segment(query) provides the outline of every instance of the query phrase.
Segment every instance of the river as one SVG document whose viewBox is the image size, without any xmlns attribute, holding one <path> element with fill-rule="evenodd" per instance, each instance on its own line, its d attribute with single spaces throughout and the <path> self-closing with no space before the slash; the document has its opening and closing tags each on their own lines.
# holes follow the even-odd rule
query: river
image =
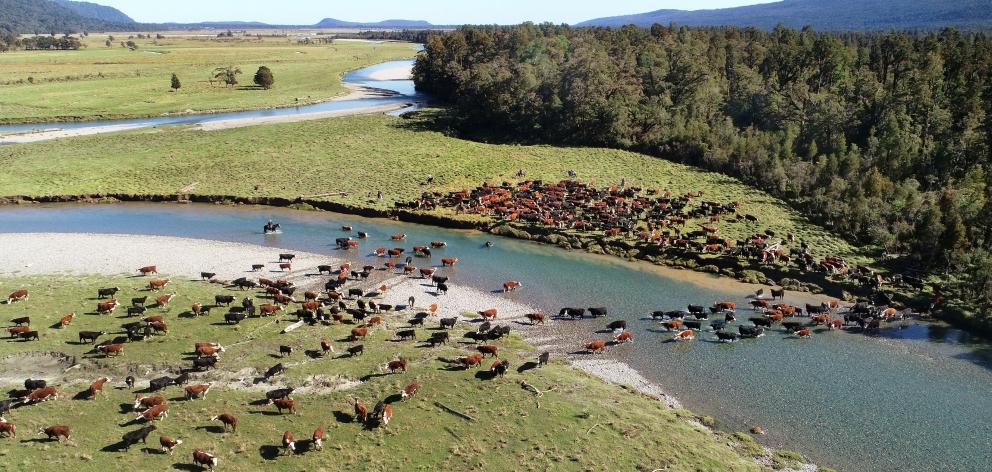
<svg viewBox="0 0 992 472">
<path fill-rule="evenodd" d="M 612 319 L 626 319 L 636 337 L 636 342 L 609 350 L 607 355 L 627 363 L 650 380 L 657 383 L 695 413 L 714 417 L 720 429 L 742 432 L 759 423 L 768 433 L 760 440 L 771 446 L 800 450 L 816 463 L 848 471 L 880 470 L 982 471 L 992 462 L 992 345 L 953 328 L 916 322 L 903 329 L 894 324 L 873 337 L 848 331 L 816 332 L 811 339 L 801 340 L 776 330 L 759 339 L 720 345 L 709 333 L 692 342 L 675 343 L 644 315 L 655 310 L 684 309 L 688 303 L 707 304 L 727 298 L 746 305 L 745 294 L 707 276 L 659 270 L 645 263 L 633 263 L 483 234 L 343 215 L 268 208 L 162 204 L 117 204 L 109 205 L 36 205 L 0 208 L 6 231 L 120 233 L 176 236 L 261 244 L 343 256 L 333 246 L 344 223 L 371 234 L 362 247 L 395 246 L 388 236 L 399 232 L 408 233 L 407 247 L 435 240 L 447 240 L 449 247 L 435 252 L 434 263 L 444 256 L 461 258 L 451 275 L 454 282 L 492 291 L 507 278 L 522 281 L 526 287 L 508 296 L 553 313 L 563 306 L 608 306 Z M 546 328 L 576 344 L 594 337 L 603 320 L 577 322 L 555 321 Z M 270 218 L 282 224 L 283 235 L 262 236 L 260 225 Z M 750 310 L 740 310 L 739 319 L 746 320 Z M 496 242 L 493 248 L 484 247 L 487 239 Z"/>
</svg>

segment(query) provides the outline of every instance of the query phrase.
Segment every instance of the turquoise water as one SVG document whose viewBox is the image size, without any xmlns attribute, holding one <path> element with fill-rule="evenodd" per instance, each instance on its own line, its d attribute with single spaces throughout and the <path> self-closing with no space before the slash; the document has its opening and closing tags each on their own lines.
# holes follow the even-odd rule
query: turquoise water
<svg viewBox="0 0 992 472">
<path fill-rule="evenodd" d="M 840 331 L 816 333 L 805 341 L 774 331 L 760 339 L 720 345 L 706 333 L 693 342 L 673 343 L 643 316 L 654 310 L 684 309 L 687 304 L 708 304 L 725 298 L 745 303 L 744 295 L 689 283 L 646 266 L 482 234 L 341 215 L 265 208 L 194 205 L 123 204 L 119 205 L 52 205 L 0 208 L 6 231 L 36 231 L 122 233 L 179 236 L 268 245 L 346 257 L 333 247 L 344 223 L 371 234 L 363 249 L 397 246 L 388 237 L 400 231 L 409 235 L 404 247 L 444 239 L 450 246 L 435 252 L 435 262 L 442 257 L 460 257 L 458 267 L 447 270 L 453 281 L 492 291 L 508 278 L 523 281 L 525 288 L 508 296 L 551 312 L 563 306 L 608 306 L 613 319 L 626 319 L 637 341 L 608 351 L 664 387 L 695 413 L 713 416 L 722 430 L 743 431 L 758 423 L 769 433 L 760 439 L 767 444 L 801 451 L 818 463 L 847 471 L 985 471 L 992 461 L 992 345 L 954 329 L 926 324 L 886 328 L 877 337 Z M 593 338 L 604 321 L 553 322 L 548 329 L 580 341 Z M 282 224 L 283 235 L 261 235 L 261 225 L 270 218 Z M 738 318 L 745 319 L 751 314 L 743 309 Z M 491 249 L 483 245 L 488 239 L 496 243 Z M 350 260 L 362 257 L 353 250 Z"/>
</svg>

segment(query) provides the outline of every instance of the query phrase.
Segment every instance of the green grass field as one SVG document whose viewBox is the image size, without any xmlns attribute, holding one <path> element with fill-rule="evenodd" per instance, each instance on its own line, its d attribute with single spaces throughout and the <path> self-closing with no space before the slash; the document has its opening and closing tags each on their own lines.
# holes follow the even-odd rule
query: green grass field
<svg viewBox="0 0 992 472">
<path fill-rule="evenodd" d="M 226 290 L 216 285 L 173 278 L 177 297 L 168 309 L 151 308 L 151 314 L 164 314 L 170 326 L 170 334 L 147 341 L 127 344 L 124 356 L 106 359 L 89 353 L 89 346 L 76 344 L 78 330 L 113 330 L 126 321 L 120 311 L 112 317 L 91 314 L 97 287 L 120 286 L 123 301 L 143 293 L 144 279 L 129 277 L 0 277 L 3 294 L 23 286 L 31 291 L 30 300 L 0 307 L 0 319 L 31 315 L 33 327 L 41 332 L 40 342 L 0 341 L 0 354 L 9 371 L 23 352 L 62 352 L 76 357 L 81 366 L 56 377 L 64 398 L 13 410 L 6 417 L 19 428 L 17 438 L 0 438 L 0 453 L 7 471 L 56 470 L 93 471 L 117 468 L 124 470 L 191 470 L 190 453 L 194 447 L 212 451 L 220 458 L 220 470 L 603 470 L 759 470 L 750 454 L 765 454 L 752 440 L 711 432 L 686 421 L 689 412 L 667 409 L 662 403 L 582 374 L 560 362 L 521 373 L 515 369 L 538 354 L 517 336 L 497 342 L 512 368 L 505 379 L 489 379 L 478 370 L 446 370 L 438 358 L 467 354 L 472 346 L 459 343 L 461 329 L 453 330 L 453 343 L 446 347 L 430 348 L 390 341 L 391 333 L 377 328 L 365 343 L 366 353 L 358 358 L 332 357 L 313 359 L 301 353 L 305 349 L 317 349 L 321 337 L 333 339 L 339 353 L 351 343 L 343 341 L 352 325 L 306 327 L 282 336 L 272 318 L 247 320 L 240 327 L 224 326 L 220 308 L 205 318 L 186 318 L 182 314 L 193 301 L 206 302 Z M 116 387 L 129 372 L 139 376 L 170 366 L 186 366 L 195 341 L 217 341 L 228 346 L 216 371 L 196 375 L 193 383 L 245 375 L 245 368 L 265 369 L 279 361 L 274 357 L 278 344 L 294 345 L 298 352 L 288 359 L 287 384 L 298 386 L 316 382 L 345 385 L 340 389 L 294 397 L 300 403 L 298 415 L 275 415 L 274 407 L 252 404 L 265 397 L 261 392 L 216 387 L 205 400 L 184 401 L 180 387 L 169 387 L 170 416 L 159 424 L 160 433 L 184 440 L 174 457 L 156 452 L 159 431 L 127 453 L 112 448 L 123 433 L 141 426 L 121 426 L 135 418 L 130 409 L 134 394 Z M 394 395 L 414 378 L 423 389 L 411 399 L 394 403 L 394 419 L 386 428 L 368 430 L 350 420 L 350 398 L 358 396 L 371 407 L 376 401 Z M 307 439 L 318 425 L 324 425 L 328 439 L 324 451 L 279 457 L 282 432 L 290 429 L 298 439 Z M 38 441 L 37 430 L 52 424 L 67 424 L 74 435 L 69 443 Z M 95 401 L 71 398 L 102 374 L 116 378 Z M 398 352 L 412 362 L 407 373 L 379 376 L 379 367 Z M 224 411 L 239 416 L 239 431 L 225 434 L 207 419 Z M 66 329 L 48 327 L 69 311 L 77 312 L 77 319 Z M 436 401 L 475 417 L 473 423 L 437 408 Z M 539 398 L 519 386 L 523 378 L 545 393 Z M 405 315 L 387 315 L 392 330 L 402 326 Z M 420 340 L 428 337 L 428 329 L 417 329 Z"/>
<path fill-rule="evenodd" d="M 525 169 L 528 178 L 556 181 L 565 178 L 568 168 L 576 171 L 579 177 L 603 186 L 614 184 L 625 178 L 628 184 L 672 190 L 677 193 L 706 190 L 706 198 L 723 202 L 742 201 L 742 211 L 759 216 L 759 224 L 724 221 L 720 226 L 722 235 L 737 239 L 770 227 L 780 234 L 791 233 L 809 242 L 817 255 L 837 255 L 858 263 L 868 260 L 863 251 L 811 222 L 779 200 L 729 177 L 635 153 L 607 149 L 540 146 L 496 145 L 453 138 L 425 128 L 428 117 L 405 119 L 383 116 L 363 116 L 205 132 L 166 128 L 0 147 L 0 164 L 8 171 L 0 175 L 0 188 L 5 195 L 63 195 L 97 193 L 173 194 L 182 190 L 198 194 L 295 197 L 347 191 L 348 196 L 328 199 L 362 207 L 391 208 L 395 202 L 412 200 L 425 191 L 452 191 L 512 179 L 518 169 Z M 427 174 L 435 175 L 435 186 L 428 187 L 424 184 Z M 383 191 L 383 202 L 368 197 Z M 458 215 L 468 219 L 479 217 Z"/>
<path fill-rule="evenodd" d="M 252 38 L 218 39 L 168 36 L 164 39 L 134 39 L 140 47 L 133 52 L 119 46 L 128 37 L 118 34 L 112 47 L 104 46 L 105 35 L 91 35 L 85 42 L 86 48 L 76 51 L 19 51 L 0 54 L 0 123 L 12 123 L 142 117 L 187 111 L 229 111 L 294 105 L 326 100 L 346 92 L 339 79 L 347 71 L 389 60 L 414 57 L 414 46 L 407 43 L 369 43 L 342 41 L 329 45 L 298 45 L 295 38 Z M 215 67 L 240 66 L 239 86 L 253 86 L 252 79 L 260 64 L 271 68 L 276 80 L 275 87 L 269 90 L 232 88 L 210 83 Z M 170 91 L 171 73 L 176 73 L 183 84 L 178 92 Z"/>
</svg>

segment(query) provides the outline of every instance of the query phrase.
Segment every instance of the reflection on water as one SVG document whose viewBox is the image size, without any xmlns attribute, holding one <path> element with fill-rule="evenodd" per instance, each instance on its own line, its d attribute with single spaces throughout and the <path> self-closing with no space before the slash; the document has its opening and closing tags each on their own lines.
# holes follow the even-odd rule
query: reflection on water
<svg viewBox="0 0 992 472">
<path fill-rule="evenodd" d="M 342 223 L 370 233 L 362 249 L 393 245 L 388 236 L 401 232 L 408 234 L 406 247 L 440 239 L 450 243 L 434 257 L 459 256 L 459 266 L 449 270 L 454 281 L 491 291 L 506 279 L 522 280 L 527 288 L 507 295 L 553 313 L 563 306 L 609 306 L 611 320 L 626 319 L 637 341 L 608 351 L 608 355 L 624 360 L 647 378 L 660 383 L 691 410 L 715 417 L 719 428 L 742 432 L 757 424 L 769 433 L 761 439 L 771 445 L 799 450 L 821 464 L 849 471 L 901 470 L 984 471 L 992 461 L 992 347 L 949 327 L 924 323 L 892 324 L 874 336 L 845 331 L 815 331 L 811 339 L 801 340 L 775 329 L 760 339 L 718 345 L 707 332 L 694 342 L 668 343 L 669 334 L 659 332 L 658 325 L 644 318 L 647 313 L 728 299 L 745 305 L 744 293 L 729 293 L 719 285 L 693 285 L 646 266 L 476 233 L 324 213 L 249 207 L 245 208 L 193 205 L 125 205 L 11 207 L 0 209 L 6 228 L 22 231 L 95 232 L 182 236 L 268 245 L 373 261 L 362 254 L 334 250 Z M 599 336 L 591 333 L 604 327 L 604 320 L 554 323 L 547 328 L 582 341 Z M 265 237 L 260 226 L 269 218 L 281 223 L 284 234 Z M 738 319 L 746 320 L 751 311 L 742 309 Z M 489 238 L 497 243 L 490 249 L 483 245 Z"/>
</svg>

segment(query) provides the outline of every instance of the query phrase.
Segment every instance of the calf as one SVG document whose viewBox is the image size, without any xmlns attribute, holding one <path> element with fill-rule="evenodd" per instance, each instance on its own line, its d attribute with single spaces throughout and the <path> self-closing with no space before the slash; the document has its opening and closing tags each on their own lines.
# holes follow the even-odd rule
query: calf
<svg viewBox="0 0 992 472">
<path fill-rule="evenodd" d="M 198 466 L 202 466 L 206 467 L 211 470 L 218 465 L 218 459 L 211 453 L 197 449 L 193 451 L 192 456 L 194 465 Z"/>
<path fill-rule="evenodd" d="M 335 352 L 330 340 L 326 339 L 321 339 L 320 345 L 322 354 L 326 355 L 329 353 L 333 353 Z"/>
<path fill-rule="evenodd" d="M 154 425 L 150 425 L 139 429 L 123 434 L 121 443 L 125 451 L 129 451 L 129 447 L 139 442 L 145 443 L 148 435 L 158 428 Z"/>
<path fill-rule="evenodd" d="M 392 406 L 380 401 L 375 407 L 373 416 L 378 420 L 381 426 L 387 426 L 393 415 Z"/>
<path fill-rule="evenodd" d="M 135 377 L 128 375 L 125 379 L 125 384 L 127 388 L 134 388 L 135 381 Z"/>
<path fill-rule="evenodd" d="M 106 382 L 110 380 L 109 377 L 103 377 L 98 379 L 91 384 L 88 389 L 88 397 L 91 399 L 96 398 L 97 394 L 101 393 Z"/>
<path fill-rule="evenodd" d="M 188 383 L 191 377 L 189 373 L 185 372 L 174 378 L 173 381 L 172 381 L 174 385 L 184 385 Z"/>
<path fill-rule="evenodd" d="M 355 345 L 357 346 L 352 346 L 347 349 L 349 356 L 354 357 L 354 356 L 363 354 L 364 350 L 364 346 L 362 345 Z"/>
<path fill-rule="evenodd" d="M 192 385 L 185 388 L 185 395 L 187 400 L 192 400 L 196 398 L 205 398 L 209 391 L 212 386 L 212 382 L 207 384 Z"/>
<path fill-rule="evenodd" d="M 162 435 L 160 438 L 160 443 L 163 453 L 173 454 L 175 448 L 182 444 L 184 441 L 176 439 L 175 440 L 167 436 Z"/>
<path fill-rule="evenodd" d="M 105 357 L 109 357 L 112 355 L 115 357 L 123 353 L 124 349 L 124 344 L 105 344 L 97 347 L 97 350 L 103 353 Z"/>
<path fill-rule="evenodd" d="M 110 288 L 104 288 L 98 289 L 98 298 L 102 299 L 109 297 L 113 298 L 116 293 L 120 291 L 120 287 L 114 287 Z"/>
<path fill-rule="evenodd" d="M 150 422 L 166 418 L 168 413 L 168 406 L 165 402 L 161 404 L 156 405 L 140 413 L 135 419 L 135 421 L 140 421 L 142 420 Z"/>
<path fill-rule="evenodd" d="M 76 315 L 75 313 L 70 313 L 60 318 L 59 325 L 60 328 L 64 328 L 67 326 L 75 319 Z"/>
<path fill-rule="evenodd" d="M 61 442 L 63 438 L 67 441 L 70 439 L 70 430 L 68 426 L 62 425 L 54 425 L 43 429 L 39 433 L 39 435 L 46 435 L 49 440 L 54 439 Z"/>
<path fill-rule="evenodd" d="M 496 376 L 503 377 L 509 368 L 510 364 L 508 360 L 503 360 L 501 361 L 497 361 L 492 364 L 490 371 Z"/>
<path fill-rule="evenodd" d="M 311 438 L 312 444 L 315 450 L 322 451 L 323 447 L 322 443 L 324 439 L 324 428 L 320 425 L 313 433 Z"/>
<path fill-rule="evenodd" d="M 24 289 L 20 289 L 11 293 L 8 297 L 6 303 L 10 304 L 14 302 L 26 300 L 29 298 L 29 294 L 28 290 Z"/>
<path fill-rule="evenodd" d="M 543 352 L 538 358 L 538 364 L 539 366 L 543 366 L 548 364 L 550 360 L 550 352 Z"/>
<path fill-rule="evenodd" d="M 406 399 L 414 394 L 419 390 L 420 386 L 417 380 L 413 380 L 410 384 L 403 389 L 400 393 L 401 399 Z"/>
<path fill-rule="evenodd" d="M 353 397 L 354 413 L 354 420 L 359 420 L 364 423 L 368 421 L 369 414 L 366 406 L 360 401 L 358 397 Z"/>
<path fill-rule="evenodd" d="M 11 423 L 3 421 L 5 422 L 0 422 L 0 437 L 4 436 L 13 438 L 16 437 L 16 427 Z"/>
<path fill-rule="evenodd" d="M 225 413 L 210 418 L 210 421 L 218 421 L 222 422 L 224 432 L 228 432 L 227 431 L 230 426 L 231 432 L 236 432 L 237 428 L 237 418 L 233 415 Z"/>
<path fill-rule="evenodd" d="M 279 346 L 279 351 L 280 357 L 284 357 L 286 355 L 292 355 L 293 353 L 293 348 L 290 346 L 283 345 Z"/>
<path fill-rule="evenodd" d="M 283 446 L 288 453 L 292 454 L 296 452 L 295 445 L 295 439 L 293 435 L 290 431 L 286 431 L 283 436 L 282 441 Z"/>
<path fill-rule="evenodd" d="M 276 399 L 268 401 L 270 405 L 275 405 L 279 413 L 282 414 L 283 410 L 287 410 L 292 414 L 296 414 L 296 401 L 291 399 Z"/>
</svg>

